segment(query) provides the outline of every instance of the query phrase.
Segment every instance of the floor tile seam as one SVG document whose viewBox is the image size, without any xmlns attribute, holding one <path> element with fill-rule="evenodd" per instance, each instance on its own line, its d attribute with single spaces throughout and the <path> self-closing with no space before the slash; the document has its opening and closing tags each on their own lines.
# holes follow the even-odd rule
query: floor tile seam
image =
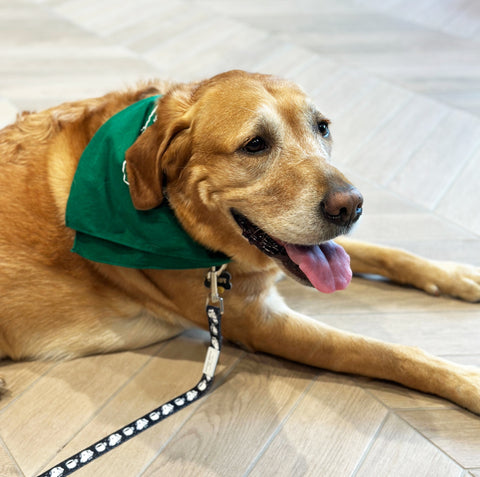
<svg viewBox="0 0 480 477">
<path fill-rule="evenodd" d="M 6 453 L 7 455 L 11 460 L 16 469 L 22 477 L 25 477 L 25 474 L 21 468 L 19 464 L 15 458 L 12 454 L 6 443 L 0 434 L 0 447 L 2 447 Z M 0 433 L 1 435 L 1 431 L 0 429 Z"/>
<path fill-rule="evenodd" d="M 162 50 L 168 49 L 172 44 L 189 36 L 207 31 L 207 32 L 212 30 L 217 22 L 216 19 L 206 19 L 206 20 L 192 28 L 187 28 L 181 31 L 176 34 L 171 36 L 160 43 L 152 46 L 139 53 L 143 56 L 148 57 L 154 55 L 157 51 Z M 187 59 L 195 53 L 188 52 L 189 56 L 184 57 L 185 51 L 183 51 L 182 58 Z"/>
<path fill-rule="evenodd" d="M 103 46 L 112 48 L 115 47 L 118 51 L 124 53 L 128 59 L 135 59 L 146 62 L 155 69 L 158 69 L 153 63 L 148 62 L 137 53 L 124 45 L 120 43 L 109 41 L 109 37 L 101 35 L 93 29 L 86 26 L 81 22 L 77 22 L 74 18 L 69 17 L 58 10 L 58 6 L 38 3 L 33 0 L 26 0 L 31 4 L 43 9 L 55 18 L 66 23 L 68 25 L 72 26 L 89 35 Z"/>
<path fill-rule="evenodd" d="M 242 351 L 238 357 L 234 361 L 228 369 L 216 376 L 214 384 L 210 392 L 190 407 L 189 411 L 184 418 L 149 460 L 137 474 L 137 477 L 143 476 L 163 452 L 190 421 L 195 414 L 212 395 L 214 391 L 225 383 L 230 375 L 249 354 L 248 352 Z"/>
<path fill-rule="evenodd" d="M 464 113 L 465 111 L 442 102 L 438 102 L 447 109 L 440 115 L 440 116 L 433 126 L 430 127 L 430 130 L 424 141 L 415 148 L 411 152 L 396 168 L 387 180 L 382 181 L 382 186 L 388 188 L 397 176 L 404 168 L 408 167 L 408 163 L 413 160 L 414 157 L 417 152 L 422 149 L 429 140 L 434 132 L 439 126 L 443 120 L 449 116 L 452 112 L 459 112 Z M 463 163 L 459 170 L 451 177 L 449 177 L 449 183 L 445 188 L 441 196 L 435 200 L 433 204 L 429 207 L 419 204 L 420 205 L 428 210 L 434 211 L 445 194 L 447 192 L 461 172 L 466 166 L 475 153 L 477 153 L 480 148 L 480 141 L 479 139 L 465 159 L 463 159 Z M 480 121 L 477 116 L 470 114 L 468 115 L 472 117 L 472 120 L 480 125 Z M 429 96 L 419 93 L 415 93 L 424 97 Z M 403 193 L 399 195 L 403 197 Z"/>
<path fill-rule="evenodd" d="M 395 163 L 395 167 L 391 171 L 391 172 L 387 178 L 380 183 L 386 188 L 392 183 L 392 182 L 399 172 L 401 172 L 407 165 L 415 154 L 421 149 L 432 135 L 437 127 L 441 124 L 442 121 L 448 117 L 451 113 L 449 108 L 440 114 L 429 128 L 424 140 L 411 150 L 409 154 L 401 161 L 399 163 Z M 425 98 L 425 95 L 421 95 L 419 92 L 414 94 Z M 413 96 L 410 101 L 413 102 L 417 99 Z M 439 102 L 442 106 L 446 106 L 444 104 Z M 394 119 L 392 117 L 391 123 Z"/>
<path fill-rule="evenodd" d="M 203 41 L 199 45 L 199 49 L 189 49 L 181 55 L 177 55 L 171 66 L 172 70 L 178 68 L 179 64 L 185 64 L 185 62 L 189 62 L 203 53 L 211 51 L 215 49 L 219 42 L 225 42 L 229 37 L 233 35 L 241 29 L 243 25 L 238 25 L 234 29 L 226 30 L 221 33 L 220 38 L 218 36 L 207 41 Z M 170 74 L 161 61 L 156 58 L 157 52 L 169 47 L 166 43 L 171 43 L 180 38 L 180 34 L 168 40 L 147 50 L 140 53 L 133 51 L 133 53 L 138 56 L 139 59 L 145 62 L 153 68 L 164 72 L 169 76 Z M 205 79 L 205 74 L 195 75 L 200 80 Z M 181 33 L 182 38 L 192 31 Z M 211 24 L 214 26 L 215 22 Z"/>
<path fill-rule="evenodd" d="M 61 451 L 71 443 L 85 428 L 89 426 L 126 387 L 152 362 L 165 347 L 169 341 L 166 341 L 161 344 L 156 352 L 152 355 L 133 373 L 128 376 L 116 389 L 110 396 L 105 399 L 106 400 L 90 414 L 89 418 L 84 421 L 62 444 L 59 448 L 54 451 L 39 467 L 36 472 L 36 474 L 40 473 L 45 468 L 49 466 L 58 454 Z M 97 438 L 92 437 L 92 443 L 95 438 L 95 442 L 101 438 L 97 436 Z M 80 450 L 82 449 L 72 449 L 72 454 Z"/>
<path fill-rule="evenodd" d="M 393 309 L 391 310 L 387 308 L 378 310 L 371 310 L 359 311 L 355 310 L 349 311 L 347 310 L 340 312 L 335 309 L 333 314 L 328 312 L 324 314 L 315 316 L 314 319 L 321 321 L 327 317 L 333 316 L 342 318 L 349 317 L 354 317 L 367 315 L 372 318 L 384 319 L 390 316 L 398 317 L 400 315 L 409 315 L 414 312 L 416 316 L 432 316 L 436 317 L 440 312 L 442 317 L 450 315 L 465 315 L 461 317 L 470 316 L 473 310 L 447 309 L 440 309 L 436 307 L 432 309 L 426 309 L 422 307 L 418 309 L 413 308 L 397 309 Z M 480 308 L 476 303 L 470 304 L 475 310 L 480 312 Z M 412 290 L 421 293 L 423 292 L 420 290 L 412 289 Z M 432 300 L 434 300 L 438 297 L 431 296 Z M 397 287 L 396 283 L 390 286 Z"/>
<path fill-rule="evenodd" d="M 87 27 L 90 31 L 94 32 L 101 31 L 99 37 L 106 38 L 113 33 L 109 30 L 101 28 L 101 24 L 106 18 L 105 12 L 106 10 L 110 11 L 110 8 L 105 6 L 93 17 L 95 18 L 90 17 L 89 19 L 90 21 Z M 131 10 L 131 2 L 123 2 L 116 6 L 115 11 L 117 15 L 120 11 L 125 12 Z M 112 18 L 111 24 L 113 22 L 115 28 L 119 23 L 116 18 Z"/>
<path fill-rule="evenodd" d="M 390 78 L 375 74 L 353 63 L 347 63 L 325 54 L 324 56 L 338 64 L 343 64 L 362 71 L 367 75 L 371 77 L 376 78 L 394 86 L 399 87 L 411 93 L 422 94 L 430 99 L 452 108 L 452 105 L 443 102 L 426 94 L 413 90 L 406 85 L 397 83 Z M 45 8 L 49 11 L 54 13 L 57 17 L 62 19 L 95 36 L 99 40 L 103 40 L 105 43 L 106 38 L 99 35 L 93 30 L 87 28 L 80 23 L 75 22 L 74 20 L 62 14 L 56 10 L 55 6 L 50 6 L 46 5 Z M 106 41 L 106 45 L 115 46 L 129 52 L 133 56 L 140 60 L 144 61 L 155 69 L 159 66 L 155 61 L 123 45 Z M 254 28 L 259 31 L 268 34 L 273 34 L 269 29 L 260 29 L 257 27 L 252 27 L 248 22 L 242 21 L 231 15 L 222 14 L 222 16 L 250 28 Z M 322 57 L 314 49 L 299 45 L 290 37 L 288 42 L 309 52 Z M 216 14 L 220 14 L 213 10 Z M 472 114 L 473 117 L 478 117 L 476 116 Z"/>
<path fill-rule="evenodd" d="M 414 410 L 428 411 L 433 410 L 458 409 L 457 405 L 449 401 L 445 400 L 446 404 L 440 404 L 433 406 L 427 406 L 407 408 L 395 406 L 391 406 L 386 403 L 369 388 L 370 381 L 364 379 L 361 381 L 359 381 L 357 385 L 363 389 L 365 393 L 369 395 L 372 399 L 376 401 L 384 407 L 390 412 L 396 416 L 398 412 Z M 410 389 L 397 382 L 393 381 L 389 381 L 389 383 L 393 383 L 400 388 Z M 379 378 L 365 378 L 381 384 L 383 380 Z M 429 393 L 423 393 L 427 395 Z"/>
<path fill-rule="evenodd" d="M 108 45 L 113 46 L 113 45 L 129 51 L 134 56 L 135 56 L 157 69 L 158 66 L 155 61 L 148 57 L 148 52 L 139 53 L 123 45 L 115 43 L 107 42 Z M 362 68 L 354 64 L 347 63 L 326 55 L 330 60 L 340 65 L 344 64 L 345 65 L 355 69 L 361 70 L 368 76 L 376 78 L 386 83 L 393 84 L 389 79 L 372 73 L 367 70 L 362 70 Z M 251 26 L 248 22 L 242 21 L 231 15 L 221 14 L 213 10 L 216 15 L 227 18 L 241 25 L 257 30 L 266 34 L 272 36 L 272 32 L 268 29 L 259 29 L 261 28 Z M 56 14 L 61 18 L 69 22 L 90 33 L 100 40 L 108 40 L 108 38 L 98 35 L 94 30 L 87 28 L 83 25 L 64 15 Z M 315 55 L 317 55 L 321 58 L 322 56 L 315 52 L 315 50 L 296 43 L 292 37 L 288 41 L 284 41 Z M 409 88 L 403 85 L 397 86 L 409 92 L 413 92 Z M 49 10 L 57 13 L 53 7 L 48 7 Z M 422 94 L 415 91 L 416 94 Z M 187 34 L 188 32 L 183 33 Z"/>
<path fill-rule="evenodd" d="M 268 450 L 275 439 L 287 423 L 296 410 L 304 400 L 314 385 L 320 378 L 321 374 L 317 374 L 314 378 L 312 378 L 302 392 L 297 398 L 281 421 L 271 433 L 255 456 L 252 459 L 246 470 L 243 472 L 242 476 L 246 477 L 251 474 L 262 457 Z"/>
<path fill-rule="evenodd" d="M 396 417 L 402 421 L 408 426 L 421 436 L 433 446 L 440 452 L 450 460 L 456 464 L 462 469 L 466 469 L 466 467 L 459 462 L 454 456 L 452 456 L 438 444 L 436 443 L 429 437 L 423 432 L 412 424 L 405 418 L 400 414 L 404 410 L 398 410 L 397 412 L 393 411 Z M 443 412 L 451 412 L 452 410 L 456 410 L 463 409 L 455 405 L 453 408 L 431 409 L 426 410 L 416 409 L 408 412 L 412 413 L 417 412 L 430 412 L 430 411 L 438 413 Z"/>
<path fill-rule="evenodd" d="M 420 95 L 443 106 L 459 112 L 467 114 L 476 120 L 480 120 L 480 115 L 470 110 L 441 98 L 433 92 L 427 92 L 414 86 L 407 79 L 397 78 L 387 74 L 373 71 L 367 66 L 364 66 L 360 63 L 334 54 L 324 53 L 323 55 L 330 60 L 349 67 L 358 69 L 358 70 L 371 77 L 389 84 L 395 88 L 404 90 L 413 94 Z"/>
<path fill-rule="evenodd" d="M 371 392 L 367 389 L 363 388 L 365 392 L 387 409 L 387 414 L 381 424 L 381 425 L 373 437 L 357 466 L 350 476 L 351 477 L 355 477 L 361 469 L 363 464 L 380 434 L 381 430 L 385 425 L 387 420 L 392 416 L 400 420 L 416 433 L 432 445 L 443 455 L 462 469 L 466 468 L 427 436 L 399 414 L 401 412 L 405 411 L 407 409 L 391 407 L 387 405 Z M 432 408 L 417 408 L 413 409 L 414 413 L 416 411 L 426 412 L 433 411 L 437 412 L 442 411 L 450 411 L 454 409 L 458 409 L 458 406 L 452 404 L 452 407 Z"/>
<path fill-rule="evenodd" d="M 432 210 L 437 211 L 438 208 L 443 199 L 447 196 L 449 192 L 453 187 L 455 185 L 456 181 L 470 164 L 470 162 L 478 155 L 480 158 L 480 139 L 479 139 L 468 156 L 465 158 L 463 163 L 456 173 L 450 176 L 449 183 L 445 186 L 441 195 L 433 202 L 432 206 Z"/>
<path fill-rule="evenodd" d="M 28 392 L 41 380 L 46 377 L 65 361 L 51 361 L 52 366 L 50 367 L 33 380 L 25 389 L 11 400 L 4 408 L 0 409 L 0 416 L 12 405 L 16 402 L 24 395 Z M 7 393 L 9 393 L 8 388 L 8 381 L 7 384 Z M 1 372 L 1 365 L 0 370 Z"/>
<path fill-rule="evenodd" d="M 438 26 L 437 27 L 429 25 L 413 19 L 404 18 L 394 12 L 390 9 L 380 11 L 387 16 L 393 18 L 397 20 L 400 19 L 415 26 L 419 26 L 423 29 L 440 34 L 444 34 L 449 36 L 458 40 L 466 40 L 475 42 L 480 44 L 480 41 L 474 38 L 474 34 L 468 37 L 460 35 L 453 34 L 453 32 Z M 434 5 L 436 0 L 431 0 L 430 6 Z M 372 9 L 370 6 L 366 6 L 366 8 Z M 474 31 L 480 30 L 480 26 Z M 373 11 L 378 11 L 374 9 L 373 9 Z"/>
<path fill-rule="evenodd" d="M 362 180 L 369 186 L 392 195 L 392 198 L 407 202 L 410 207 L 414 207 L 419 213 L 427 213 L 443 222 L 445 221 L 446 217 L 442 215 L 437 209 L 431 209 L 421 203 L 417 202 L 411 200 L 411 196 L 408 196 L 401 193 L 388 187 L 388 184 L 381 184 L 366 176 L 362 176 Z M 480 234 L 467 228 L 466 226 L 448 219 L 448 227 L 454 227 L 471 236 L 468 240 L 472 240 L 480 238 Z M 360 173 L 354 169 L 351 164 L 346 164 L 347 167 L 352 170 L 353 174 L 360 175 Z"/>
<path fill-rule="evenodd" d="M 326 53 L 324 56 L 339 64 L 345 64 L 363 71 L 367 75 L 384 81 L 388 83 L 417 94 L 422 94 L 432 100 L 438 102 L 443 105 L 464 111 L 463 109 L 455 107 L 449 104 L 432 97 L 412 89 L 406 85 L 394 81 L 390 78 L 375 74 L 366 69 L 362 68 L 354 63 L 353 64 L 340 61 L 334 57 L 330 57 Z M 46 5 L 45 7 L 51 12 L 55 12 L 56 16 L 92 34 L 99 39 L 105 39 L 93 31 L 88 29 L 87 29 L 81 24 L 57 12 L 55 6 L 50 6 Z M 252 27 L 248 22 L 239 20 L 233 15 L 227 15 L 223 13 L 222 16 L 230 19 L 246 26 L 254 28 L 265 33 L 273 34 L 269 29 L 260 29 L 257 27 Z M 314 49 L 299 45 L 295 42 L 294 38 L 290 35 L 289 42 L 312 53 L 317 54 Z M 140 55 L 143 61 L 147 61 L 152 66 L 157 67 L 153 61 Z M 134 55 L 139 55 L 135 52 L 124 46 L 122 47 Z M 212 11 L 216 14 L 221 15 L 214 10 L 207 9 Z M 121 47 L 123 45 L 115 44 L 115 46 Z M 471 113 L 470 113 L 474 117 L 479 118 Z M 34 5 L 38 5 L 35 1 Z M 111 45 L 113 43 L 107 43 Z"/>
<path fill-rule="evenodd" d="M 445 353 L 443 353 L 436 356 L 443 358 L 444 359 L 445 359 L 457 357 L 479 357 L 480 359 L 480 353 L 455 353 L 451 354 Z"/>
<path fill-rule="evenodd" d="M 272 50 L 271 54 L 255 62 L 254 69 L 256 71 L 260 71 L 264 70 L 264 64 L 267 64 L 273 58 L 281 56 L 284 52 L 288 52 L 295 48 L 311 56 L 308 59 L 304 60 L 292 68 L 286 76 L 288 78 L 293 79 L 295 75 L 300 73 L 314 63 L 317 55 L 309 50 L 302 48 L 291 42 L 286 41 L 276 42 L 278 46 L 276 50 Z M 260 34 L 264 35 L 264 39 L 275 40 L 275 37 L 268 31 L 257 29 L 256 31 Z"/>
<path fill-rule="evenodd" d="M 134 34 L 132 34 L 122 42 L 120 44 L 129 49 L 140 54 L 135 46 L 139 42 L 141 42 L 153 34 L 159 28 L 153 25 L 138 31 Z M 119 35 L 120 30 L 116 31 L 109 32 L 109 40 L 113 36 L 114 38 Z M 130 27 L 140 22 L 137 19 L 130 22 Z M 176 8 L 172 8 L 173 13 Z M 124 26 L 128 28 L 127 24 Z M 114 39 L 110 41 L 115 41 Z"/>
<path fill-rule="evenodd" d="M 399 88 L 415 94 L 421 95 L 444 106 L 466 113 L 479 120 L 479 116 L 471 111 L 460 107 L 456 105 L 440 99 L 432 94 L 423 92 L 411 86 L 411 84 L 400 79 L 396 79 L 381 73 L 371 71 L 368 67 L 363 66 L 357 62 L 349 60 L 341 55 L 325 53 L 320 54 L 315 51 L 315 49 L 307 46 L 301 42 L 297 43 L 294 38 L 294 34 L 287 34 L 280 37 L 285 41 L 294 42 L 298 46 L 311 51 L 320 56 L 323 56 L 340 65 L 348 66 L 356 69 L 371 77 L 387 83 L 397 88 Z"/>
<path fill-rule="evenodd" d="M 387 411 L 384 417 L 378 426 L 378 427 L 367 444 L 355 467 L 352 471 L 349 477 L 355 477 L 361 469 L 377 440 L 386 424 L 387 421 L 392 413 L 393 412 L 387 408 L 383 403 L 380 403 Z"/>
</svg>

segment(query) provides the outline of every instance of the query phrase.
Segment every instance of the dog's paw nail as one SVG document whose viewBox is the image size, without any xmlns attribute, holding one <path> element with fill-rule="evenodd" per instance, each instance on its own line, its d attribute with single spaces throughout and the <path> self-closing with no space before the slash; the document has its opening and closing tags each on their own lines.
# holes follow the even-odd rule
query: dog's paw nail
<svg viewBox="0 0 480 477">
<path fill-rule="evenodd" d="M 431 284 L 426 287 L 425 291 L 430 294 L 436 296 L 440 296 L 441 293 L 440 290 L 438 286 L 434 284 Z"/>
</svg>

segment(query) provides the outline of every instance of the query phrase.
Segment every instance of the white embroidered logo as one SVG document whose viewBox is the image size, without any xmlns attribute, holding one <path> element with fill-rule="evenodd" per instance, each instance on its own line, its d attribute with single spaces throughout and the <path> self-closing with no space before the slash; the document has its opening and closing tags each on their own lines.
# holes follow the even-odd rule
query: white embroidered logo
<svg viewBox="0 0 480 477">
<path fill-rule="evenodd" d="M 156 122 L 157 118 L 156 113 L 158 106 L 159 105 L 156 105 L 150 114 L 145 123 L 142 127 L 140 131 L 140 135 L 143 134 L 150 125 Z M 123 182 L 128 186 L 130 185 L 128 181 L 126 170 L 126 160 L 124 160 L 122 164 L 122 166 Z"/>
</svg>

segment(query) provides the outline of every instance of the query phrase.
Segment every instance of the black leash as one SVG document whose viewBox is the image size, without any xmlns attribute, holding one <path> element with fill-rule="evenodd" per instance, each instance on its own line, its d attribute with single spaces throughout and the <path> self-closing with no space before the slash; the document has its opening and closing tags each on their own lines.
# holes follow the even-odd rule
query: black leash
<svg viewBox="0 0 480 477">
<path fill-rule="evenodd" d="M 219 295 L 223 290 L 231 288 L 230 275 L 225 270 L 225 265 L 218 270 L 214 267 L 209 271 L 205 280 L 205 284 L 210 290 L 206 306 L 206 312 L 208 319 L 210 334 L 210 343 L 205 360 L 202 377 L 195 387 L 171 400 L 93 444 L 39 475 L 38 477 L 64 477 L 71 474 L 82 467 L 131 439 L 142 432 L 196 401 L 205 395 L 212 386 L 216 367 L 220 353 L 222 340 L 221 333 L 221 317 L 223 313 L 223 300 Z"/>
</svg>

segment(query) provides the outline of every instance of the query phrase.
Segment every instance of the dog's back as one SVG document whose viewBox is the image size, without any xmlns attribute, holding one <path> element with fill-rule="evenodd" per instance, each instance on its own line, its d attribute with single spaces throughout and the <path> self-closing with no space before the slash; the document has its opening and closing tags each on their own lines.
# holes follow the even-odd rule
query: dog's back
<svg viewBox="0 0 480 477">
<path fill-rule="evenodd" d="M 30 357 L 28 342 L 37 340 L 38 336 L 27 331 L 28 323 L 35 322 L 37 331 L 49 327 L 49 322 L 59 315 L 67 323 L 70 310 L 81 304 L 90 308 L 85 317 L 100 305 L 108 316 L 109 312 L 94 296 L 111 297 L 111 290 L 101 290 L 101 279 L 97 283 L 99 293 L 91 294 L 92 277 L 96 272 L 91 264 L 70 252 L 75 233 L 64 226 L 65 208 L 71 184 L 81 153 L 100 126 L 115 113 L 144 97 L 159 92 L 150 84 L 138 89 L 119 93 L 111 93 L 103 97 L 64 104 L 38 113 L 22 113 L 16 122 L 0 131 L 0 306 L 3 326 L 0 335 L 0 358 L 6 356 L 14 358 Z M 23 343 L 22 349 L 11 349 L 8 343 Z M 72 289 L 76 290 L 76 303 L 72 303 Z M 13 336 L 28 335 L 28 339 L 12 339 Z M 37 313 L 42 309 L 52 313 Z"/>
</svg>

